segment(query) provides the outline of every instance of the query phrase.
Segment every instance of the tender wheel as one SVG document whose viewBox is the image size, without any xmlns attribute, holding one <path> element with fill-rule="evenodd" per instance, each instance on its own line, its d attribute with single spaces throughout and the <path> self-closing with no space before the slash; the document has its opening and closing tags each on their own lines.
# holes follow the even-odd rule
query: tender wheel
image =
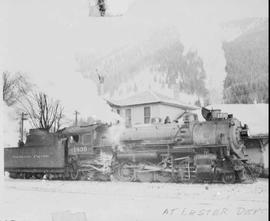
<svg viewBox="0 0 270 221">
<path fill-rule="evenodd" d="M 117 181 L 128 182 L 133 181 L 134 179 L 134 169 L 132 167 L 132 163 L 126 162 L 121 164 L 115 169 L 115 170 L 113 174 L 113 179 Z"/>
<path fill-rule="evenodd" d="M 222 175 L 222 182 L 225 184 L 231 184 L 235 183 L 235 180 L 236 178 L 234 173 L 225 173 L 223 174 Z"/>
<path fill-rule="evenodd" d="M 36 174 L 35 175 L 36 179 L 42 179 L 43 175 L 44 174 L 38 173 Z"/>
<path fill-rule="evenodd" d="M 18 173 L 14 172 L 10 172 L 9 175 L 10 178 L 14 178 L 14 179 L 18 178 L 19 174 L 18 176 Z"/>
<path fill-rule="evenodd" d="M 70 172 L 70 178 L 73 180 L 77 180 L 79 178 L 79 174 L 78 170 L 74 170 Z"/>
<path fill-rule="evenodd" d="M 30 173 L 26 173 L 25 175 L 25 179 L 31 179 L 32 178 L 32 174 Z"/>
</svg>

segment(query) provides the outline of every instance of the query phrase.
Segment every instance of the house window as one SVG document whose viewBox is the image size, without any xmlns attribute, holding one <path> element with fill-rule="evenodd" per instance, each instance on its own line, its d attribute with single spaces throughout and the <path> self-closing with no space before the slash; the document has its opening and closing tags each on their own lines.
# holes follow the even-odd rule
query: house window
<svg viewBox="0 0 270 221">
<path fill-rule="evenodd" d="M 126 117 L 125 122 L 127 127 L 131 127 L 131 109 L 126 109 L 125 112 L 125 119 Z"/>
<path fill-rule="evenodd" d="M 117 114 L 121 115 L 120 114 L 120 109 L 118 109 L 116 110 Z"/>
<path fill-rule="evenodd" d="M 150 107 L 144 107 L 144 123 L 146 124 L 150 123 L 151 114 L 151 110 Z"/>
</svg>

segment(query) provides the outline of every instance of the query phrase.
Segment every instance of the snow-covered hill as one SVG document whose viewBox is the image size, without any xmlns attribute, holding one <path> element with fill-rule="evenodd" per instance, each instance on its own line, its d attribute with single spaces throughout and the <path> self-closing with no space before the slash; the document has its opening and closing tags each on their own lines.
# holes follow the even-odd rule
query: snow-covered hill
<svg viewBox="0 0 270 221">
<path fill-rule="evenodd" d="M 223 82 L 227 74 L 224 67 L 220 64 L 218 68 L 225 72 L 224 76 L 218 72 L 209 79 L 211 71 L 218 69 L 216 68 L 207 66 L 205 63 L 207 59 L 211 60 L 215 56 L 225 59 L 223 49 L 219 47 L 218 51 L 222 50 L 211 55 L 212 49 L 205 56 L 200 56 L 200 50 L 196 48 L 190 48 L 189 45 L 185 45 L 181 40 L 181 30 L 173 26 L 162 27 L 151 32 L 148 38 L 141 40 L 136 44 L 126 46 L 113 51 L 107 55 L 94 59 L 84 56 L 78 57 L 78 61 L 80 65 L 80 71 L 97 82 L 97 71 L 101 74 L 105 75 L 105 89 L 106 97 L 119 98 L 130 95 L 139 91 L 143 91 L 147 89 L 161 91 L 169 96 L 175 96 L 181 92 L 181 98 L 187 97 L 187 100 L 182 100 L 185 102 L 195 102 L 199 99 L 201 100 L 210 99 L 212 103 L 223 103 L 220 99 L 215 99 L 218 90 L 223 90 Z M 201 67 L 205 73 L 205 77 L 202 81 L 209 93 L 208 96 L 200 91 L 191 91 L 180 86 L 179 81 L 181 77 L 181 65 L 183 68 L 185 58 L 177 61 L 179 64 L 179 70 L 175 71 L 164 69 L 164 63 L 168 63 L 167 68 L 171 68 L 170 64 L 173 60 L 177 52 L 181 53 L 182 48 L 177 48 L 181 43 L 183 47 L 183 56 L 191 51 L 196 51 L 203 63 Z M 231 21 L 225 23 L 221 23 L 220 28 L 221 36 L 219 40 L 222 42 L 231 42 L 241 37 L 255 33 L 260 37 L 265 38 L 264 33 L 260 34 L 259 30 L 265 30 L 268 26 L 268 18 L 248 18 L 244 19 Z M 221 81 L 220 88 L 212 87 L 216 83 Z M 186 69 L 184 75 L 188 77 L 191 73 Z M 162 61 L 163 63 L 163 69 L 160 68 Z M 183 96 L 184 93 L 188 96 Z"/>
</svg>

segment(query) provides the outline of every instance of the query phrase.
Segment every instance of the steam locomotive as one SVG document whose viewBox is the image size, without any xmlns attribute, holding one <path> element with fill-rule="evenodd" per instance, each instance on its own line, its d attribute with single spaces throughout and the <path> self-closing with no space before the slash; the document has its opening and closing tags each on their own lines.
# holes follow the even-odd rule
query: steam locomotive
<svg viewBox="0 0 270 221">
<path fill-rule="evenodd" d="M 223 113 L 219 110 L 209 110 L 202 107 L 202 115 L 206 121 L 199 122 L 196 114 L 185 112 L 178 122 L 165 124 L 159 123 L 137 126 L 120 130 L 117 125 L 111 125 L 99 123 L 83 127 L 69 127 L 55 133 L 51 133 L 37 129 L 32 129 L 27 137 L 26 142 L 23 146 L 15 148 L 5 148 L 4 155 L 5 169 L 12 178 L 35 178 L 85 180 L 101 180 L 105 181 L 114 180 L 128 182 L 132 181 L 147 182 L 221 182 L 225 183 L 246 182 L 254 182 L 259 171 L 254 164 L 249 163 L 245 148 L 244 141 L 248 136 L 248 127 L 235 118 L 231 114 Z"/>
</svg>

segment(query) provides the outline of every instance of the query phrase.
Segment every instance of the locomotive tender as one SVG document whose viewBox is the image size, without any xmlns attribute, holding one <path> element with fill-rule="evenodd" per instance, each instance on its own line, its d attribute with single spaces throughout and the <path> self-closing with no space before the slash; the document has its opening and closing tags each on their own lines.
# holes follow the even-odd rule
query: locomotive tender
<svg viewBox="0 0 270 221">
<path fill-rule="evenodd" d="M 83 127 L 74 127 L 66 128 L 56 133 L 51 133 L 37 129 L 32 129 L 27 137 L 25 145 L 17 148 L 5 148 L 5 170 L 14 178 L 38 178 L 45 177 L 49 179 L 117 180 L 122 181 L 159 182 L 218 182 L 229 183 L 254 181 L 256 168 L 248 162 L 248 157 L 245 150 L 244 140 L 248 137 L 248 128 L 232 116 L 219 110 L 208 110 L 202 107 L 202 114 L 206 121 L 199 122 L 196 113 L 184 113 L 178 122 L 165 124 L 161 123 L 137 126 L 124 129 L 116 143 L 114 130 L 118 125 L 96 124 Z"/>
<path fill-rule="evenodd" d="M 31 129 L 30 133 L 27 137 L 25 145 L 15 148 L 5 148 L 4 153 L 4 163 L 5 171 L 8 171 L 11 178 L 43 178 L 44 176 L 49 179 L 70 179 L 75 180 L 86 175 L 91 175 L 93 179 L 96 176 L 102 176 L 102 180 L 107 173 L 108 169 L 106 158 L 107 151 L 112 156 L 111 142 L 109 143 L 103 138 L 109 126 L 102 124 L 96 124 L 85 127 L 74 127 L 66 128 L 56 133 L 49 133 L 48 131 L 37 129 Z"/>
</svg>

